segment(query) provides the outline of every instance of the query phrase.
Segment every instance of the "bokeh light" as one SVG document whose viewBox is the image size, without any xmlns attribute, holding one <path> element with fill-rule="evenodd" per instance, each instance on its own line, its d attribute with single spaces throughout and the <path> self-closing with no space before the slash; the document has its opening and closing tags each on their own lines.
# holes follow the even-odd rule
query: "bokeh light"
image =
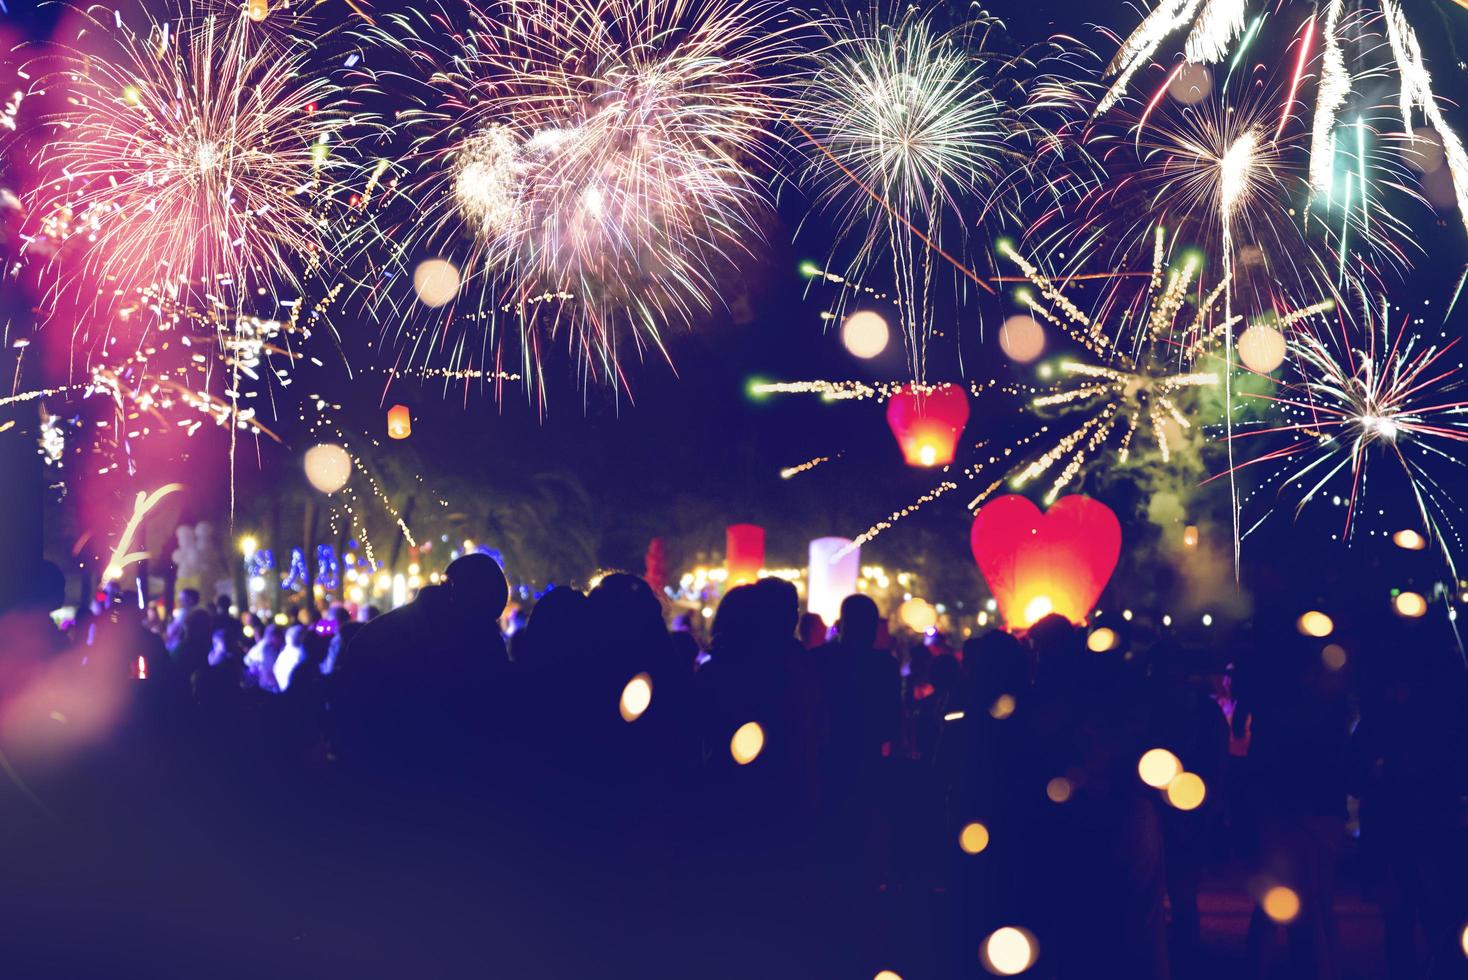
<svg viewBox="0 0 1468 980">
<path fill-rule="evenodd" d="M 1166 795 L 1169 803 L 1178 810 L 1189 811 L 1199 808 L 1206 798 L 1206 785 L 1201 777 L 1191 772 L 1181 772 L 1166 785 Z"/>
<path fill-rule="evenodd" d="M 322 493 L 331 494 L 341 489 L 348 481 L 352 472 L 352 464 L 351 457 L 345 449 L 338 445 L 330 443 L 321 443 L 308 449 L 303 460 L 306 476 L 313 487 Z"/>
<path fill-rule="evenodd" d="M 1006 926 L 996 930 L 986 939 L 982 948 L 982 960 L 986 968 L 997 975 L 1013 976 L 1024 972 L 1034 964 L 1037 953 L 1037 945 L 1028 931 L 1012 926 Z"/>
<path fill-rule="evenodd" d="M 1173 753 L 1163 748 L 1153 748 L 1143 753 L 1139 760 L 1138 767 L 1138 775 L 1145 784 L 1157 789 L 1164 789 L 1183 771 L 1181 762 Z"/>
<path fill-rule="evenodd" d="M 1419 618 L 1427 612 L 1428 606 L 1426 599 L 1420 594 L 1412 591 L 1404 591 L 1397 594 L 1393 599 L 1393 608 L 1397 615 L 1406 618 Z"/>
<path fill-rule="evenodd" d="M 936 626 L 938 615 L 935 606 L 923 599 L 915 597 L 904 601 L 898 610 L 899 618 L 904 625 L 915 632 L 922 633 Z"/>
<path fill-rule="evenodd" d="M 1175 100 L 1185 105 L 1196 105 L 1208 97 L 1213 87 L 1212 73 L 1206 65 L 1184 62 L 1179 68 L 1168 85 L 1168 93 Z"/>
<path fill-rule="evenodd" d="M 1393 542 L 1402 549 L 1415 551 L 1425 549 L 1427 542 L 1423 535 L 1417 531 L 1409 528 L 1398 531 L 1393 536 Z"/>
<path fill-rule="evenodd" d="M 429 259 L 418 264 L 413 271 L 413 287 L 420 302 L 429 307 L 436 308 L 441 307 L 453 301 L 458 293 L 461 283 L 459 269 L 450 262 L 442 259 Z"/>
<path fill-rule="evenodd" d="M 650 676 L 645 673 L 639 673 L 627 682 L 622 692 L 619 707 L 622 718 L 629 723 L 638 720 L 650 705 L 652 694 L 652 684 Z"/>
<path fill-rule="evenodd" d="M 1008 718 L 1014 713 L 1016 706 L 1015 698 L 1011 694 L 1006 693 L 998 696 L 990 707 L 990 716 L 997 720 L 1003 720 Z"/>
<path fill-rule="evenodd" d="M 1001 349 L 1010 359 L 1019 363 L 1028 363 L 1033 361 L 1043 353 L 1045 345 L 1045 332 L 1043 326 L 1033 318 L 1025 315 L 1016 315 L 1007 318 L 1001 326 L 999 333 L 999 342 Z"/>
<path fill-rule="evenodd" d="M 1340 644 L 1332 643 L 1326 645 L 1321 652 L 1322 663 L 1328 670 L 1337 671 L 1344 667 L 1347 661 L 1347 655 L 1345 650 Z"/>
<path fill-rule="evenodd" d="M 1266 915 L 1275 922 L 1281 924 L 1288 924 L 1298 917 L 1301 905 L 1298 895 L 1291 888 L 1281 885 L 1277 885 L 1268 889 L 1261 900 L 1261 906 Z"/>
<path fill-rule="evenodd" d="M 986 849 L 989 843 L 990 837 L 989 831 L 983 823 L 975 821 L 967 824 L 962 828 L 959 837 L 959 847 L 965 853 L 971 855 L 977 855 Z"/>
<path fill-rule="evenodd" d="M 890 329 L 886 320 L 878 313 L 864 309 L 846 316 L 842 326 L 842 341 L 848 352 L 857 358 L 870 359 L 879 356 L 888 346 L 890 335 Z"/>
<path fill-rule="evenodd" d="M 1101 653 L 1115 649 L 1119 644 L 1119 638 L 1116 632 L 1108 627 L 1099 627 L 1091 632 L 1087 638 L 1087 648 L 1092 652 Z"/>
<path fill-rule="evenodd" d="M 1284 361 L 1286 354 L 1286 340 L 1280 331 L 1271 325 L 1259 323 L 1250 326 L 1239 336 L 1236 346 L 1241 362 L 1251 370 L 1261 374 L 1267 374 L 1277 369 Z"/>
<path fill-rule="evenodd" d="M 1072 784 L 1067 778 L 1058 776 L 1051 779 L 1046 785 L 1046 795 L 1053 803 L 1063 803 L 1068 801 L 1072 793 Z"/>
<path fill-rule="evenodd" d="M 738 728 L 731 739 L 730 746 L 731 757 L 740 765 L 746 765 L 754 761 L 760 754 L 764 746 L 765 736 L 761 726 L 755 722 L 748 722 Z"/>
<path fill-rule="evenodd" d="M 1297 622 L 1297 629 L 1301 634 L 1312 637 L 1321 638 L 1328 636 L 1333 632 L 1334 624 L 1330 616 L 1322 612 L 1313 610 L 1301 615 Z"/>
</svg>

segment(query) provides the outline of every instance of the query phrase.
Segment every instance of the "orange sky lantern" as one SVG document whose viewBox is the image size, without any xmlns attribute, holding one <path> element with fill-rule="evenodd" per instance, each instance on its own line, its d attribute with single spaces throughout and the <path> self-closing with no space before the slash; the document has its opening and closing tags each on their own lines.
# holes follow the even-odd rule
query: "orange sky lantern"
<svg viewBox="0 0 1468 980">
<path fill-rule="evenodd" d="M 407 439 L 411 434 L 411 414 L 408 406 L 401 404 L 396 404 L 387 411 L 388 434 L 391 439 Z"/>
<path fill-rule="evenodd" d="M 1026 628 L 1053 611 L 1080 625 L 1099 599 L 1116 565 L 1120 553 L 1121 531 L 1116 515 L 1105 505 L 1084 495 L 1064 496 L 1044 514 L 1027 498 L 1015 494 L 995 498 L 978 511 L 971 529 L 971 546 L 976 563 L 998 605 L 999 610 L 1009 628 Z"/>
<path fill-rule="evenodd" d="M 887 404 L 887 420 L 908 465 L 926 467 L 947 465 L 953 461 L 958 440 L 969 416 L 968 398 L 963 388 L 956 385 L 918 386 L 908 383 L 893 395 Z"/>
</svg>

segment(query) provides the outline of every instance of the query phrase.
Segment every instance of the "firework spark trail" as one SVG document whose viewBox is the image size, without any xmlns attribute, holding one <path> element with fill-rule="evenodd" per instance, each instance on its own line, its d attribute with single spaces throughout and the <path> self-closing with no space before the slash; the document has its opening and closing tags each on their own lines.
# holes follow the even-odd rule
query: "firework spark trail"
<svg viewBox="0 0 1468 980">
<path fill-rule="evenodd" d="M 173 290 L 213 290 L 226 283 L 242 296 L 295 280 L 297 259 L 322 249 L 321 226 L 315 209 L 324 187 L 334 120 L 320 109 L 336 90 L 328 78 L 306 70 L 308 46 L 263 36 L 243 12 L 199 14 L 186 3 L 135 31 L 120 18 L 87 13 L 88 34 L 103 36 L 113 49 L 101 57 L 58 45 L 48 48 L 33 89 L 63 96 L 67 107 L 42 121 L 51 132 L 35 161 L 46 178 L 28 203 L 46 227 L 85 228 L 55 255 L 82 250 L 81 275 L 63 269 L 52 289 L 95 292 L 97 304 L 146 282 L 168 283 Z"/>
<path fill-rule="evenodd" d="M 834 458 L 838 458 L 841 454 L 837 453 L 835 457 L 829 456 L 818 456 L 804 462 L 788 467 L 782 468 L 779 475 L 783 479 L 790 479 L 796 476 L 810 471 L 830 461 Z"/>
<path fill-rule="evenodd" d="M 627 337 L 639 356 L 652 349 L 666 357 L 661 331 L 671 323 L 690 324 L 719 302 L 720 274 L 759 239 L 759 216 L 770 203 L 763 173 L 773 171 L 774 126 L 784 113 L 788 71 L 808 25 L 765 0 L 497 0 L 486 5 L 394 13 L 362 36 L 366 44 L 396 52 L 407 66 L 380 69 L 360 83 L 367 94 L 410 93 L 411 108 L 376 120 L 377 139 L 408 142 L 396 161 L 404 177 L 382 185 L 354 240 L 365 251 L 391 246 L 381 277 L 404 279 L 418 258 L 442 256 L 457 266 L 457 290 L 440 302 L 438 335 L 405 329 L 398 338 L 405 370 L 446 353 L 450 370 L 500 368 L 511 336 L 518 342 L 519 374 L 540 379 L 540 358 L 557 341 L 575 356 L 583 379 L 627 384 L 618 349 Z M 414 321 L 400 288 L 373 283 L 374 294 L 393 309 L 392 323 Z M 527 310 L 518 304 L 531 295 L 573 293 L 577 306 Z M 508 304 L 520 312 L 503 323 L 494 311 Z"/>
<path fill-rule="evenodd" d="M 1468 230 L 1468 153 L 1456 132 L 1449 127 L 1432 92 L 1430 75 L 1425 66 L 1417 37 L 1397 0 L 1382 0 L 1389 44 L 1396 59 L 1401 78 L 1400 106 L 1405 133 L 1412 133 L 1411 111 L 1414 106 L 1419 107 L 1440 138 L 1455 191 L 1457 206 L 1464 225 Z"/>
</svg>

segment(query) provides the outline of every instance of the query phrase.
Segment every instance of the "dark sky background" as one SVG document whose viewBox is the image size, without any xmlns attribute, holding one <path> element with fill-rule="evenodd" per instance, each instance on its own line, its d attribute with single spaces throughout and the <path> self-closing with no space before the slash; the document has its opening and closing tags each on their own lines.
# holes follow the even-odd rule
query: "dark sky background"
<svg viewBox="0 0 1468 980">
<path fill-rule="evenodd" d="M 327 336 L 319 333 L 311 349 L 329 369 L 299 368 L 291 396 L 317 391 L 344 404 L 343 421 L 381 437 L 386 405 L 402 400 L 414 409 L 413 460 L 428 486 L 449 485 L 459 494 L 490 494 L 539 474 L 567 474 L 585 488 L 598 565 L 639 568 L 649 537 L 662 535 L 675 543 L 670 563 L 675 572 L 701 556 L 719 557 L 724 524 L 749 520 L 770 527 L 768 565 L 804 565 L 806 541 L 825 534 L 853 535 L 934 485 L 935 475 L 904 467 L 878 403 L 825 403 L 811 396 L 747 397 L 749 379 L 900 379 L 904 366 L 897 339 L 882 358 L 866 363 L 851 357 L 820 317 L 834 296 L 797 273 L 801 260 L 823 261 L 831 246 L 830 230 L 820 218 L 806 221 L 810 203 L 787 185 L 769 225 L 767 246 L 729 278 L 732 308 L 690 328 L 670 327 L 665 334 L 672 365 L 653 354 L 640 364 L 629 355 L 630 391 L 578 387 L 564 354 L 548 357 L 549 407 L 544 416 L 514 388 L 498 404 L 491 393 L 399 383 L 383 403 L 382 375 L 362 370 L 372 361 L 364 343 L 378 334 L 360 311 L 342 307 L 335 322 L 357 374 L 348 382 Z M 969 517 L 963 506 L 977 485 L 969 484 L 882 536 L 867 552 L 874 558 L 921 569 L 925 562 L 951 598 L 978 598 L 981 589 L 968 554 Z M 946 343 L 930 368 L 930 380 L 960 380 L 953 343 L 961 344 L 968 378 L 1020 377 L 997 349 L 997 326 L 1016 307 L 1011 298 L 979 296 L 939 325 Z M 1137 23 L 1138 10 L 1121 4 L 1003 0 L 988 7 L 1007 22 L 1016 45 L 1036 43 L 1058 30 L 1093 44 L 1107 57 L 1114 48 L 1089 19 L 1105 12 L 1108 27 L 1125 32 Z M 1464 265 L 1463 230 L 1451 214 L 1422 222 L 1423 255 L 1402 292 L 1429 297 L 1440 310 Z M 304 434 L 287 417 L 281 425 L 293 448 L 262 447 L 263 468 L 243 453 L 238 478 L 244 514 L 302 484 L 296 460 Z M 188 510 L 201 517 L 220 511 L 224 466 L 207 439 L 193 449 L 189 466 L 208 466 L 219 474 L 197 488 Z M 1298 537 L 1308 548 L 1278 550 L 1278 565 L 1321 568 L 1337 563 L 1338 553 L 1307 520 Z M 965 443 L 1011 432 L 1013 405 L 975 401 Z M 1430 39 L 1439 95 L 1450 97 L 1466 91 L 1441 32 Z M 1142 581 L 1164 573 L 1147 567 L 1144 540 L 1154 531 L 1127 523 L 1128 547 L 1139 559 L 1127 573 Z M 11 22 L 38 37 L 54 14 L 9 0 Z M 842 458 L 793 480 L 780 480 L 779 468 L 840 451 Z M 1141 505 L 1123 490 L 1107 500 L 1126 517 Z M 1414 16 L 1437 16 L 1449 7 L 1414 3 Z M 1293 533 L 1284 521 L 1269 553 Z M 983 239 L 970 243 L 976 255 L 988 249 Z"/>
</svg>

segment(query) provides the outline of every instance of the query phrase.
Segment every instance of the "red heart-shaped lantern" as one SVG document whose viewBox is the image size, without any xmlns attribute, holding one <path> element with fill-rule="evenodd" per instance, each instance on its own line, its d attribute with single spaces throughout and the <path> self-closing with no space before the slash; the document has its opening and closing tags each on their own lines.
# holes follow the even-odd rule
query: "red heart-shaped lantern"
<svg viewBox="0 0 1468 980">
<path fill-rule="evenodd" d="M 971 547 L 976 562 L 1009 628 L 1026 628 L 1053 611 L 1080 625 L 1095 604 L 1113 572 L 1120 553 L 1121 531 L 1118 519 L 1106 505 L 1083 495 L 1064 496 L 1044 514 L 1026 496 L 1008 495 L 994 499 L 979 510 L 971 528 Z"/>
<path fill-rule="evenodd" d="M 908 465 L 927 467 L 945 465 L 953 462 L 957 441 L 969 417 L 968 398 L 963 388 L 957 385 L 915 386 L 907 383 L 894 393 L 887 404 L 887 420 Z"/>
</svg>

